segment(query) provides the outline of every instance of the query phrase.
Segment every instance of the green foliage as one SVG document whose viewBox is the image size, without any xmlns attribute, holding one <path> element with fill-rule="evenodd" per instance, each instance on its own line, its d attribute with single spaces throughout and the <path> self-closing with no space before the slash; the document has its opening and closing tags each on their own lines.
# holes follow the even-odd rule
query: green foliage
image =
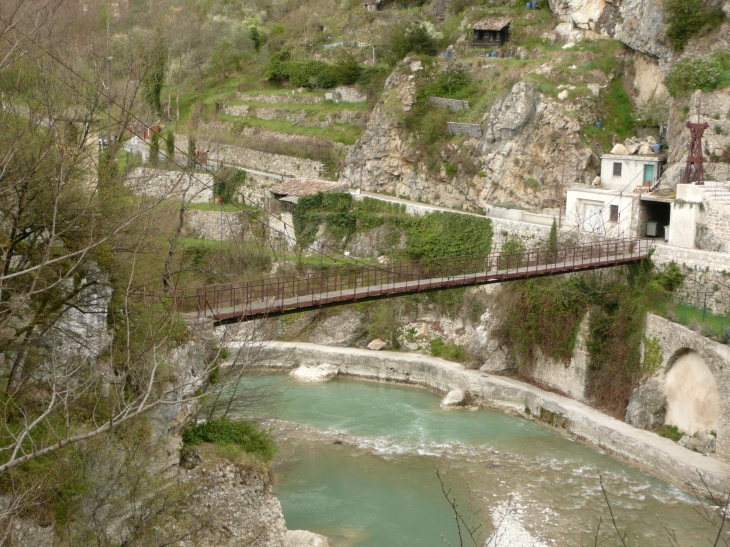
<svg viewBox="0 0 730 547">
<path fill-rule="evenodd" d="M 361 69 L 360 64 L 356 57 L 350 52 L 346 50 L 341 50 L 337 55 L 332 70 L 338 84 L 345 85 L 350 85 L 356 83 L 360 77 L 361 73 Z"/>
<path fill-rule="evenodd" d="M 271 54 L 268 68 L 264 75 L 265 78 L 274 82 L 281 82 L 287 79 L 289 75 L 286 62 L 289 55 L 287 51 L 282 51 L 280 52 L 276 52 Z"/>
<path fill-rule="evenodd" d="M 159 163 L 160 137 L 159 132 L 153 131 L 150 140 L 150 162 L 152 165 L 156 165 Z"/>
<path fill-rule="evenodd" d="M 168 49 L 161 32 L 158 31 L 153 50 L 150 54 L 151 60 L 150 66 L 142 79 L 142 83 L 143 97 L 148 106 L 157 114 L 162 114 L 161 97 L 161 91 L 164 84 L 165 76 L 165 69 L 168 57 Z"/>
<path fill-rule="evenodd" d="M 667 126 L 670 112 L 669 105 L 669 98 L 665 95 L 653 95 L 644 106 L 639 107 L 634 110 L 633 115 L 634 123 L 639 126 L 654 127 Z"/>
<path fill-rule="evenodd" d="M 677 442 L 682 438 L 683 434 L 678 430 L 677 426 L 671 425 L 663 424 L 655 427 L 655 432 L 662 437 L 664 437 Z"/>
<path fill-rule="evenodd" d="M 657 371 L 663 360 L 663 357 L 660 342 L 655 338 L 644 338 L 644 358 L 642 364 L 642 372 L 648 376 L 652 376 Z"/>
<path fill-rule="evenodd" d="M 193 446 L 205 443 L 211 443 L 221 445 L 234 445 L 247 453 L 255 455 L 266 461 L 271 461 L 276 450 L 272 437 L 266 432 L 260 430 L 253 422 L 245 421 L 232 422 L 224 418 L 211 419 L 199 424 L 192 425 L 183 432 L 183 444 Z"/>
<path fill-rule="evenodd" d="M 422 55 L 433 56 L 437 55 L 439 43 L 444 36 L 440 33 L 436 32 L 432 24 L 427 22 L 413 22 L 404 29 L 398 26 L 394 26 L 388 38 L 388 43 L 389 49 L 392 53 L 395 61 L 401 60 L 409 54 L 413 53 Z"/>
<path fill-rule="evenodd" d="M 676 267 L 671 265 L 661 272 L 655 272 L 649 260 L 639 264 L 615 269 L 608 273 L 594 272 L 566 277 L 542 278 L 510 283 L 501 296 L 500 308 L 505 311 L 497 333 L 501 341 L 510 349 L 519 367 L 530 366 L 534 360 L 536 347 L 547 357 L 568 362 L 573 352 L 580 322 L 590 309 L 589 333 L 587 347 L 590 357 L 589 394 L 596 405 L 618 416 L 623 416 L 632 389 L 643 373 L 640 348 L 643 337 L 646 310 L 663 311 L 671 299 L 672 291 L 678 287 L 682 278 Z M 653 366 L 652 346 L 649 342 L 649 365 Z"/>
<path fill-rule="evenodd" d="M 429 342 L 430 352 L 432 356 L 440 357 L 449 361 L 464 362 L 468 360 L 468 355 L 464 347 L 456 344 L 453 345 L 449 344 L 445 344 L 441 338 L 437 338 Z"/>
<path fill-rule="evenodd" d="M 524 258 L 525 245 L 518 235 L 511 234 L 501 246 L 498 264 L 498 268 L 499 270 L 516 268 L 522 265 Z"/>
<path fill-rule="evenodd" d="M 352 196 L 348 193 L 320 193 L 300 197 L 293 213 L 293 223 L 298 244 L 303 247 L 310 246 L 315 240 L 316 235 L 322 222 L 324 222 L 328 233 L 338 239 L 348 238 L 355 231 L 356 223 L 356 215 L 351 211 L 352 205 Z"/>
<path fill-rule="evenodd" d="M 437 96 L 451 98 L 457 98 L 457 94 L 469 86 L 472 82 L 471 74 L 468 67 L 460 62 L 456 61 L 448 64 L 442 69 L 432 76 L 420 87 L 418 97 L 420 99 L 427 99 L 432 96 Z"/>
<path fill-rule="evenodd" d="M 665 14 L 664 20 L 666 27 L 665 31 L 670 43 L 675 50 L 682 50 L 690 39 L 706 27 L 716 26 L 724 21 L 724 15 L 719 7 L 709 7 L 703 0 L 663 0 L 663 7 Z"/>
<path fill-rule="evenodd" d="M 193 136 L 188 136 L 187 159 L 187 168 L 191 170 L 195 169 L 197 161 L 197 157 L 196 140 Z"/>
<path fill-rule="evenodd" d="M 548 251 L 550 259 L 550 262 L 554 262 L 557 258 L 558 252 L 558 232 L 557 223 L 555 218 L 553 218 L 553 221 L 549 235 L 548 242 Z"/>
<path fill-rule="evenodd" d="M 722 51 L 716 51 L 710 56 L 697 58 L 687 57 L 675 64 L 665 80 L 665 84 L 670 94 L 676 98 L 688 97 L 694 90 L 711 91 L 716 89 L 723 79 L 725 71 L 730 70 L 730 53 Z"/>
<path fill-rule="evenodd" d="M 332 66 L 322 61 L 309 61 L 304 63 L 294 62 L 290 62 L 286 63 L 286 72 L 292 85 L 296 87 L 313 88 L 329 88 L 337 86 L 337 79 Z"/>
<path fill-rule="evenodd" d="M 493 233 L 493 229 L 491 219 L 482 217 L 446 212 L 435 212 L 419 217 L 402 217 L 397 220 L 404 229 L 406 234 L 406 246 L 402 253 L 403 257 L 409 259 L 418 259 L 479 254 L 486 254 L 490 252 Z"/>
<path fill-rule="evenodd" d="M 224 167 L 215 174 L 213 186 L 213 190 L 214 196 L 218 197 L 225 204 L 237 202 L 237 191 L 240 186 L 246 182 L 246 171 L 230 167 Z"/>
<path fill-rule="evenodd" d="M 167 158 L 171 161 L 174 159 L 175 153 L 175 137 L 172 131 L 168 130 L 165 135 L 165 150 Z"/>
</svg>

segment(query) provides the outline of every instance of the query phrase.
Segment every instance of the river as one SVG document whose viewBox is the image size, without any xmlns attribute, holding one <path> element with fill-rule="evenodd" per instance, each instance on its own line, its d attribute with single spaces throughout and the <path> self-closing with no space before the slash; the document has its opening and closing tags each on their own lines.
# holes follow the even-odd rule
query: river
<svg viewBox="0 0 730 547">
<path fill-rule="evenodd" d="M 255 380 L 280 385 L 284 402 L 272 428 L 280 447 L 275 462 L 276 478 L 275 491 L 281 502 L 288 529 L 308 529 L 329 537 L 331 547 L 433 547 L 446 545 L 442 536 L 453 546 L 459 545 L 454 515 L 444 496 L 435 472 L 438 468 L 463 517 L 480 525 L 482 544 L 501 522 L 496 533 L 505 535 L 499 545 L 507 545 L 507 540 L 545 546 L 593 545 L 597 527 L 601 545 L 622 545 L 611 525 L 598 477 L 599 470 L 620 530 L 629 532 L 629 545 L 634 545 L 634 533 L 642 546 L 668 545 L 666 528 L 674 531 L 681 545 L 700 545 L 711 530 L 698 514 L 696 500 L 671 485 L 527 419 L 488 410 L 441 410 L 439 395 L 413 387 L 345 379 L 313 384 L 299 383 L 280 373 Z"/>
</svg>

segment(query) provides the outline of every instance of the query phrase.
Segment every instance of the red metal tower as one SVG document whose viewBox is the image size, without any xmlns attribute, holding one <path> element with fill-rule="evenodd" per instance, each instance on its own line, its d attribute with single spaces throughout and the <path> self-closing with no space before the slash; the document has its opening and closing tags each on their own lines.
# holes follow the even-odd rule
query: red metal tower
<svg viewBox="0 0 730 547">
<path fill-rule="evenodd" d="M 694 182 L 698 185 L 704 185 L 703 153 L 702 148 L 702 137 L 705 129 L 709 127 L 708 122 L 700 123 L 700 105 L 698 102 L 697 111 L 698 119 L 696 123 L 688 121 L 686 125 L 689 129 L 691 134 L 691 141 L 682 183 L 687 184 Z"/>
</svg>

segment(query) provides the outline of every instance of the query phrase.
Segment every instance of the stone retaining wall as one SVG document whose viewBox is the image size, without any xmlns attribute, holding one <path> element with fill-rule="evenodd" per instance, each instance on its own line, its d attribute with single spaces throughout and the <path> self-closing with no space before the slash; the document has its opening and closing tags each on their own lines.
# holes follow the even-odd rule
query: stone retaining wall
<svg viewBox="0 0 730 547">
<path fill-rule="evenodd" d="M 461 365 L 433 357 L 395 352 L 374 352 L 364 349 L 323 347 L 311 344 L 270 342 L 263 347 L 263 365 L 280 366 L 331 363 L 337 365 L 339 374 L 367 379 L 408 383 L 427 387 L 444 393 L 456 388 L 466 390 L 482 403 L 493 408 L 546 422 L 568 435 L 594 446 L 685 489 L 690 485 L 701 490 L 698 471 L 714 491 L 730 492 L 730 465 L 689 450 L 670 440 L 637 428 L 608 416 L 575 400 L 528 385 L 513 379 L 466 369 Z"/>
<path fill-rule="evenodd" d="M 190 209 L 185 212 L 186 222 L 186 235 L 203 239 L 216 240 L 228 240 L 234 238 L 240 237 L 242 232 L 242 222 L 240 213 L 194 210 Z"/>
<path fill-rule="evenodd" d="M 244 101 L 259 102 L 271 104 L 302 104 L 306 105 L 319 104 L 325 101 L 323 96 L 302 95 L 297 93 L 287 94 L 277 94 L 265 95 L 267 94 L 252 95 L 237 93 L 237 98 Z"/>
<path fill-rule="evenodd" d="M 469 108 L 469 102 L 467 101 L 457 100 L 438 97 L 430 97 L 429 102 L 434 105 L 440 107 L 444 107 L 449 108 L 452 112 L 456 112 L 466 110 Z"/>
<path fill-rule="evenodd" d="M 656 244 L 652 260 L 658 266 L 665 266 L 671 262 L 675 262 L 686 276 L 683 285 L 676 291 L 676 298 L 681 302 L 698 307 L 703 307 L 706 301 L 708 309 L 713 313 L 726 314 L 730 312 L 730 254 L 674 247 L 663 244 Z"/>
<path fill-rule="evenodd" d="M 710 192 L 706 191 L 699 217 L 697 224 L 696 243 L 697 248 L 704 250 L 727 253 L 730 252 L 730 205 L 723 200 L 712 196 Z"/>
<path fill-rule="evenodd" d="M 283 108 L 269 107 L 254 107 L 247 105 L 224 106 L 223 112 L 232 116 L 255 118 L 265 120 L 272 120 L 283 121 L 311 126 L 324 127 L 328 127 L 334 123 L 345 124 L 357 124 L 362 120 L 364 113 L 356 110 L 341 110 L 322 116 L 321 113 L 302 110 L 288 110 Z"/>
<path fill-rule="evenodd" d="M 274 174 L 308 178 L 318 178 L 323 166 L 322 162 L 288 156 L 267 153 L 251 149 L 220 144 L 216 144 L 211 155 L 216 160 L 238 166 Z"/>
</svg>

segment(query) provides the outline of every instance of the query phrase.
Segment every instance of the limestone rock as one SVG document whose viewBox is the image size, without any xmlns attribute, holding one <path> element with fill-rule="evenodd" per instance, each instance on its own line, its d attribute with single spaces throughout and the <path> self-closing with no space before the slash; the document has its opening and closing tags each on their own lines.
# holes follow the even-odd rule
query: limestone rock
<svg viewBox="0 0 730 547">
<path fill-rule="evenodd" d="M 518 82 L 512 87 L 511 91 L 491 108 L 483 139 L 483 143 L 493 143 L 497 141 L 508 140 L 516 133 L 523 129 L 535 115 L 539 98 L 536 84 L 532 82 Z"/>
<path fill-rule="evenodd" d="M 489 354 L 483 365 L 479 369 L 480 371 L 490 373 L 495 373 L 503 371 L 508 368 L 508 362 L 506 353 L 502 347 Z"/>
<path fill-rule="evenodd" d="M 566 50 L 571 49 L 574 47 L 575 47 L 575 43 L 571 41 L 562 46 L 562 49 Z"/>
<path fill-rule="evenodd" d="M 622 144 L 617 144 L 611 149 L 611 154 L 622 155 L 629 155 L 630 153 L 626 146 Z"/>
<path fill-rule="evenodd" d="M 347 310 L 341 313 L 329 317 L 315 327 L 312 332 L 308 337 L 311 342 L 323 345 L 339 347 L 347 347 L 351 345 L 365 333 L 364 316 L 359 312 L 352 310 Z"/>
<path fill-rule="evenodd" d="M 447 409 L 462 406 L 464 406 L 466 399 L 466 394 L 463 390 L 459 389 L 454 389 L 447 394 L 443 399 L 440 404 L 441 408 Z"/>
<path fill-rule="evenodd" d="M 716 436 L 711 432 L 705 431 L 701 431 L 694 435 L 685 435 L 677 442 L 682 446 L 703 454 L 714 453 L 716 448 Z"/>
<path fill-rule="evenodd" d="M 318 365 L 303 365 L 291 371 L 289 375 L 297 380 L 310 383 L 327 381 L 335 377 L 339 371 L 339 367 L 332 364 L 325 363 Z"/>
<path fill-rule="evenodd" d="M 377 351 L 383 350 L 387 345 L 388 344 L 380 339 L 377 338 L 375 339 L 369 343 L 367 347 L 372 350 Z"/>
<path fill-rule="evenodd" d="M 624 142 L 624 146 L 627 150 L 629 154 L 636 154 L 641 144 L 640 140 L 634 137 L 629 137 Z"/>
<path fill-rule="evenodd" d="M 649 143 L 643 142 L 639 147 L 637 151 L 637 154 L 642 155 L 652 155 L 653 153 L 653 148 Z"/>
<path fill-rule="evenodd" d="M 285 537 L 285 547 L 329 547 L 329 545 L 326 537 L 320 535 L 306 530 L 287 530 Z"/>
<path fill-rule="evenodd" d="M 638 428 L 643 429 L 652 430 L 655 425 L 663 424 L 666 404 L 666 396 L 662 385 L 658 379 L 650 378 L 644 383 L 633 390 L 628 404 L 625 418 L 626 422 Z"/>
<path fill-rule="evenodd" d="M 560 101 L 567 99 L 569 94 L 568 90 L 562 90 L 558 95 L 558 99 L 562 100 Z"/>
<path fill-rule="evenodd" d="M 567 22 L 558 24 L 553 31 L 567 44 L 573 44 L 569 47 L 573 47 L 578 42 L 582 41 L 583 37 L 583 33 L 574 27 L 572 23 Z"/>
</svg>

